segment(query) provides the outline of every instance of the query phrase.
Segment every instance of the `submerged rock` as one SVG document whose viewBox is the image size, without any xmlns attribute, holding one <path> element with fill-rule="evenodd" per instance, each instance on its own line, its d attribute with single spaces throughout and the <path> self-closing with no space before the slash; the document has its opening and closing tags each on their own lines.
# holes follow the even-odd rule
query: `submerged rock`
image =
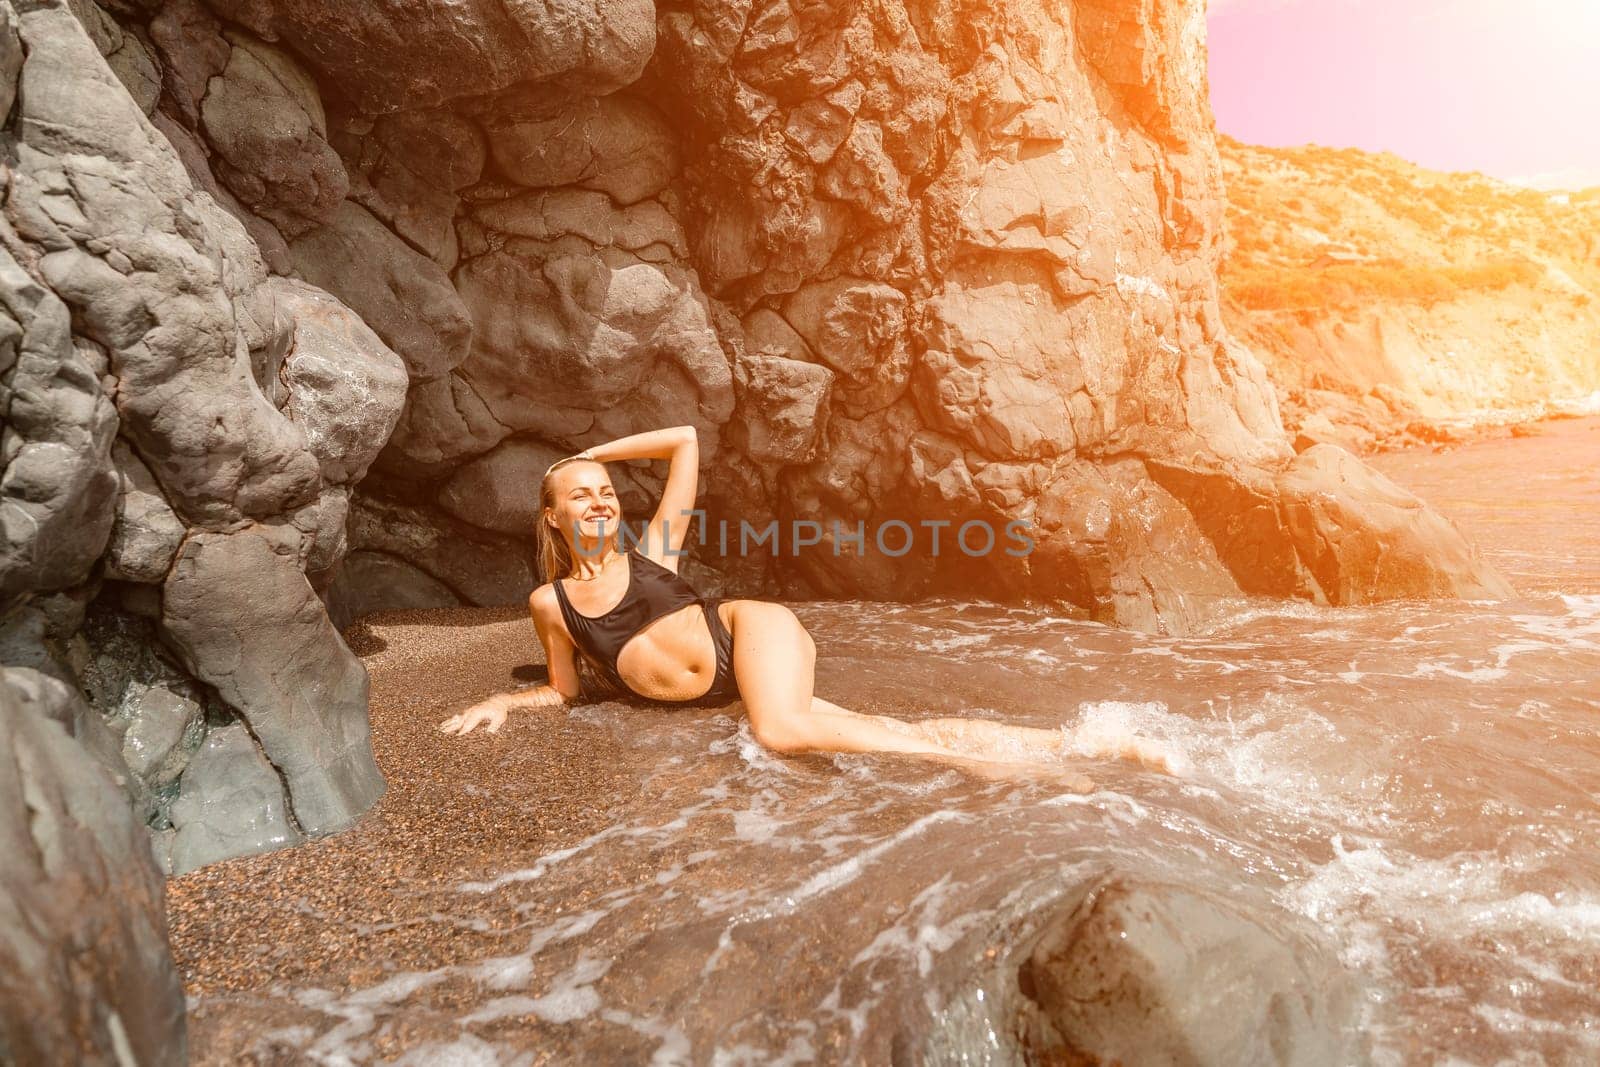
<svg viewBox="0 0 1600 1067">
<path fill-rule="evenodd" d="M 1073 1063 L 1188 1064 L 1198 1067 L 1233 1067 L 1240 1064 L 1310 1065 L 1365 1062 L 1359 1037 L 1358 986 L 1329 949 L 1287 920 L 1193 889 L 1109 877 L 1092 886 L 1076 907 L 1053 918 L 1022 957 L 1017 973 L 1018 989 L 1038 1010 L 1023 1028 L 1023 1043 L 1032 1056 Z"/>
</svg>

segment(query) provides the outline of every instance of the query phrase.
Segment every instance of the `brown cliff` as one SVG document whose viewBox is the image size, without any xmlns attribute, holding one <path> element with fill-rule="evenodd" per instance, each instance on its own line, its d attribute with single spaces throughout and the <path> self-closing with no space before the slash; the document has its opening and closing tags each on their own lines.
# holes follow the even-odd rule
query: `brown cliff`
<svg viewBox="0 0 1600 1067">
<path fill-rule="evenodd" d="M 1359 453 L 1432 441 L 1445 441 L 1556 413 L 1600 409 L 1600 188 L 1568 193 L 1521 188 L 1480 174 L 1434 172 L 1387 154 L 1317 147 L 1273 148 L 1246 145 L 1219 134 L 1228 197 L 1227 250 L 1220 272 L 1227 328 L 1263 358 L 1288 430 L 1303 441 L 1335 441 Z"/>
<path fill-rule="evenodd" d="M 732 595 L 911 597 L 933 593 L 1051 602 L 1111 623 L 1182 633 L 1249 593 L 1341 604 L 1412 595 L 1494 595 L 1508 591 L 1448 522 L 1332 445 L 1294 452 L 1262 364 L 1225 329 L 1216 291 L 1224 202 L 1205 89 L 1201 4 L 1080 0 L 1052 16 L 1029 6 L 768 3 L 452 5 L 447 28 L 431 5 L 273 0 L 7 1 L 0 69 L 10 111 L 3 272 L 13 326 L 5 368 L 6 659 L 83 686 L 122 742 L 117 774 L 178 869 L 346 826 L 382 789 L 366 743 L 366 678 L 328 619 L 389 604 L 521 602 L 533 584 L 530 495 L 549 460 L 611 436 L 682 422 L 700 427 L 709 520 L 818 524 L 825 537 L 805 555 L 725 557 L 702 547 L 690 573 Z M 959 527 L 1027 522 L 1033 552 L 971 551 Z M 664 472 L 661 464 L 616 469 L 633 516 L 648 508 Z M 911 552 L 890 553 L 875 534 L 895 522 L 914 534 Z M 835 545 L 833 522 L 868 531 L 864 546 Z"/>
</svg>

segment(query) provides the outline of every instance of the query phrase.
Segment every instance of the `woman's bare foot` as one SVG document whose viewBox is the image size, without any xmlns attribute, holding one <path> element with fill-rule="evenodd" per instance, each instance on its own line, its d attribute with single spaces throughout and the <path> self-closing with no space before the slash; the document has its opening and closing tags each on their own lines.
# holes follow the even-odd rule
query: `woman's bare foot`
<svg viewBox="0 0 1600 1067">
<path fill-rule="evenodd" d="M 1146 768 L 1181 778 L 1193 777 L 1194 768 L 1187 754 L 1174 745 L 1138 736 L 1122 728 L 1081 722 L 1076 729 L 1061 728 L 1063 754 L 1071 754 L 1089 758 L 1110 758 L 1130 760 Z"/>
</svg>

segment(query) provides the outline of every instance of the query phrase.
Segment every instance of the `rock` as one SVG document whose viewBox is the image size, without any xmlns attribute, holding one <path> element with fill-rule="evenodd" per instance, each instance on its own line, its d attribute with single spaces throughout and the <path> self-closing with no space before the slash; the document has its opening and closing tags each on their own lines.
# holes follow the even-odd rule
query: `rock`
<svg viewBox="0 0 1600 1067">
<path fill-rule="evenodd" d="M 350 553 L 343 561 L 338 574 L 325 595 L 331 617 L 341 630 L 366 615 L 381 611 L 441 608 L 461 606 L 461 599 L 446 585 L 401 559 L 386 553 L 365 550 Z"/>
<path fill-rule="evenodd" d="M 267 402 L 235 356 L 241 337 L 227 285 L 238 258 L 219 255 L 225 239 L 251 244 L 236 222 L 221 212 L 202 217 L 192 184 L 167 140 L 152 127 L 64 6 L 34 7 L 21 16 L 21 34 L 28 49 L 12 128 L 18 141 L 7 215 L 20 237 L 43 251 L 36 266 L 44 282 L 69 304 L 84 336 L 105 348 L 118 381 L 116 403 L 121 431 L 144 458 L 180 519 L 195 523 L 223 523 L 272 514 L 315 495 L 320 477 L 301 433 Z"/>
<path fill-rule="evenodd" d="M 181 120 L 191 129 L 200 124 L 200 105 L 208 90 L 212 78 L 221 74 L 228 64 L 232 48 L 222 33 L 221 23 L 197 0 L 172 0 L 162 3 L 149 22 L 149 35 L 162 61 L 169 99 Z"/>
<path fill-rule="evenodd" d="M 318 496 L 317 501 L 298 510 L 290 518 L 291 525 L 302 534 L 299 565 L 314 589 L 319 588 L 344 556 L 348 548 L 347 524 L 349 509 L 349 489 L 344 486 L 331 486 Z"/>
<path fill-rule="evenodd" d="M 205 731 L 201 706 L 198 702 L 164 688 L 142 686 L 126 698 L 123 707 L 130 720 L 123 736 L 122 753 L 131 771 L 153 788 L 171 784 L 182 774 Z"/>
<path fill-rule="evenodd" d="M 383 115 L 372 121 L 350 117 L 331 136 L 351 175 L 350 197 L 386 223 L 397 235 L 449 271 L 458 258 L 455 218 L 460 207 L 458 192 L 480 179 L 487 154 L 482 134 L 473 123 L 444 109 Z"/>
<path fill-rule="evenodd" d="M 0 597 L 9 598 L 23 592 L 59 588 L 81 582 L 107 543 L 114 517 L 110 451 L 117 424 L 115 411 L 100 382 L 104 359 L 87 345 L 74 344 L 67 307 L 51 292 L 31 279 L 6 250 L 0 250 L 0 407 L 7 417 L 0 483 Z"/>
<path fill-rule="evenodd" d="M 933 428 L 973 443 L 980 452 L 995 459 L 1037 459 L 1071 451 L 1081 434 L 1088 441 L 1099 435 L 1094 416 L 1094 395 L 1106 388 L 1101 382 L 1090 383 L 1081 364 L 1058 360 L 1064 326 L 1048 292 L 1035 287 L 1001 283 L 981 290 L 953 288 L 929 301 L 928 349 L 919 360 L 916 388 L 919 407 L 935 419 Z M 1085 396 L 1089 418 L 1074 419 L 1073 394 Z M 1006 353 L 1006 360 L 992 358 L 995 352 Z"/>
<path fill-rule="evenodd" d="M 109 66 L 144 113 L 148 115 L 153 112 L 161 90 L 161 72 L 143 41 L 133 33 L 124 31 L 111 15 L 92 0 L 67 0 L 69 4 Z"/>
<path fill-rule="evenodd" d="M 366 112 L 371 114 L 433 106 L 458 97 L 486 95 L 518 84 L 543 83 L 601 94 L 633 82 L 654 47 L 654 11 L 650 5 L 634 0 L 565 0 L 553 5 L 507 5 L 489 0 L 467 0 L 443 8 L 422 0 L 375 6 L 356 0 L 208 0 L 216 11 L 268 40 L 282 40 Z"/>
<path fill-rule="evenodd" d="M 288 787 L 293 818 L 306 833 L 327 833 L 347 826 L 376 800 L 385 786 L 372 757 L 367 714 L 368 676 L 341 638 L 300 570 L 301 535 L 290 526 L 255 524 L 230 534 L 197 531 L 186 541 L 163 588 L 161 628 L 192 674 L 213 687 L 243 718 Z"/>
<path fill-rule="evenodd" d="M 840 278 L 807 286 L 788 299 L 783 317 L 806 342 L 811 352 L 843 376 L 837 387 L 845 413 L 855 416 L 883 407 L 904 389 L 909 369 L 905 295 L 892 287 L 856 278 Z"/>
<path fill-rule="evenodd" d="M 400 558 L 440 582 L 467 603 L 481 606 L 524 605 L 535 586 L 536 571 L 531 540 L 515 540 L 470 526 L 432 508 L 405 504 L 358 495 L 353 504 L 349 526 L 351 548 L 381 552 Z"/>
<path fill-rule="evenodd" d="M 582 99 L 528 118 L 506 117 L 493 122 L 487 130 L 491 158 L 502 177 L 519 185 L 542 187 L 575 186 L 604 193 L 617 205 L 629 206 L 663 191 L 678 171 L 676 137 L 661 115 L 644 102 L 625 95 Z"/>
<path fill-rule="evenodd" d="M 151 620 L 117 608 L 112 595 L 103 594 L 90 605 L 81 632 L 89 654 L 76 679 L 98 718 L 110 732 L 110 746 L 129 781 L 124 785 L 145 822 L 154 827 L 170 826 L 170 808 L 178 793 L 175 783 L 206 734 L 206 693 L 185 673 L 161 643 Z M 159 597 L 154 612 L 159 617 Z"/>
<path fill-rule="evenodd" d="M 506 236 L 456 269 L 455 282 L 473 323 L 472 352 L 449 383 L 414 389 L 383 463 L 386 472 L 422 463 L 435 475 L 462 459 L 484 452 L 516 432 L 536 430 L 544 437 L 616 437 L 652 426 L 695 424 L 702 432 L 702 455 L 714 459 L 720 427 L 734 408 L 731 372 L 694 273 L 670 263 L 656 263 L 623 247 L 595 247 L 569 217 L 540 212 L 538 225 L 579 230 L 548 241 Z M 639 218 L 605 208 L 608 232 L 631 233 Z M 549 211 L 576 206 L 569 199 L 544 205 Z M 525 215 L 516 225 L 535 225 Z M 539 389 L 528 388 L 537 373 Z"/>
<path fill-rule="evenodd" d="M 291 242 L 293 266 L 305 280 L 335 295 L 354 312 L 403 360 L 411 382 L 418 383 L 440 378 L 464 359 L 472 336 L 473 325 L 450 280 L 436 263 L 406 245 L 366 209 L 347 201 L 339 205 L 332 222 Z"/>
<path fill-rule="evenodd" d="M 120 739 L 98 714 L 83 701 L 70 681 L 47 671 L 14 665 L 9 667 L 8 683 L 15 698 L 36 707 L 62 725 L 82 750 L 102 767 L 110 780 L 123 792 L 131 810 L 141 822 L 154 815 L 155 804 L 146 785 L 131 771 L 121 751 Z"/>
<path fill-rule="evenodd" d="M 9 115 L 15 100 L 18 78 L 26 54 L 18 31 L 18 18 L 13 7 L 8 3 L 0 12 L 0 106 L 0 113 Z"/>
<path fill-rule="evenodd" d="M 407 384 L 406 366 L 355 313 L 321 289 L 290 279 L 272 279 L 268 284 L 273 302 L 292 330 L 290 348 L 278 375 L 287 387 L 285 414 L 305 431 L 308 449 L 318 458 L 323 478 L 329 483 L 352 484 L 361 480 L 392 432 L 403 406 Z"/>
<path fill-rule="evenodd" d="M 303 838 L 291 823 L 282 782 L 242 723 L 212 730 L 183 773 L 181 796 L 172 806 L 171 873 L 177 876 L 218 860 L 255 854 L 299 843 Z"/>
<path fill-rule="evenodd" d="M 16 1063 L 179 1064 L 187 1061 L 183 988 L 167 945 L 162 883 L 146 834 L 130 812 L 126 796 L 60 724 L 89 714 L 68 687 L 20 692 L 13 685 L 21 672 L 0 668 L 0 730 L 8 741 L 0 750 L 0 849 L 8 859 L 0 868 L 0 1050 Z"/>
<path fill-rule="evenodd" d="M 553 447 L 539 442 L 521 439 L 510 439 L 456 471 L 441 489 L 438 500 L 441 507 L 461 521 L 492 531 L 531 538 L 540 509 L 539 491 L 545 473 L 553 462 L 573 453 L 577 449 Z M 623 517 L 631 522 L 653 514 L 653 500 L 659 499 L 659 489 L 646 486 L 626 464 L 608 464 L 608 472 L 616 490 Z"/>
<path fill-rule="evenodd" d="M 290 273 L 288 246 L 279 231 L 270 223 L 245 208 L 229 190 L 219 184 L 211 173 L 206 152 L 196 137 L 158 110 L 152 117 L 152 125 L 163 134 L 178 155 L 197 190 L 197 204 L 204 203 L 198 192 L 203 191 L 242 226 L 255 246 L 253 252 L 272 273 L 281 275 Z"/>
<path fill-rule="evenodd" d="M 1315 444 L 1273 476 L 1245 470 L 1207 469 L 1146 460 L 1150 474 L 1186 506 L 1244 592 L 1260 595 L 1304 597 L 1320 604 L 1356 604 L 1409 596 L 1510 597 L 1514 592 L 1451 522 L 1335 444 Z"/>
<path fill-rule="evenodd" d="M 532 536 L 540 509 L 539 488 L 546 470 L 558 459 L 571 454 L 575 450 L 558 448 L 535 441 L 513 439 L 506 441 L 455 472 L 440 491 L 439 504 L 452 515 L 472 525 L 512 535 Z"/>
<path fill-rule="evenodd" d="M 1178 1063 L 1224 1067 L 1246 1063 L 1293 1065 L 1367 1062 L 1360 1038 L 1358 983 L 1340 967 L 1334 952 L 1288 919 L 1195 890 L 1110 877 L 1091 885 L 1076 908 L 1054 917 L 1022 952 L 1017 985 L 1034 1008 L 1024 1026 L 1023 1043 L 1030 1057 L 1062 1062 Z"/>
<path fill-rule="evenodd" d="M 826 423 L 827 404 L 836 374 L 819 364 L 759 353 L 746 355 L 736 364 L 735 379 L 742 397 L 729 439 L 746 456 L 760 462 L 782 464 L 807 462 L 813 459 Z"/>
<path fill-rule="evenodd" d="M 1360 454 L 1370 449 L 1374 439 L 1374 434 L 1349 425 L 1337 426 L 1323 414 L 1315 413 L 1303 420 L 1294 436 L 1293 446 L 1297 454 L 1317 444 L 1328 444 L 1343 448 L 1355 454 Z"/>
<path fill-rule="evenodd" d="M 224 35 L 231 47 L 224 69 L 209 79 L 200 106 L 202 129 L 216 153 L 215 172 L 250 210 L 274 223 L 285 236 L 291 238 L 331 219 L 350 188 L 343 164 L 327 140 L 327 121 L 315 83 L 288 53 L 244 34 L 230 31 Z"/>
<path fill-rule="evenodd" d="M 1445 423 L 1422 420 L 1414 420 L 1403 426 L 1403 432 L 1410 435 L 1420 441 L 1432 443 L 1457 443 L 1465 438 L 1459 430 Z"/>
<path fill-rule="evenodd" d="M 112 454 L 120 488 L 116 503 L 115 520 L 106 550 L 105 576 L 112 579 L 137 582 L 158 583 L 164 579 L 185 533 L 185 528 L 173 512 L 148 469 L 126 442 L 119 439 L 114 445 Z"/>
<path fill-rule="evenodd" d="M 1337 445 L 1321 444 L 1300 453 L 1275 482 L 1293 545 L 1330 604 L 1356 604 L 1403 597 L 1454 597 L 1464 599 L 1506 599 L 1517 595 L 1507 581 L 1487 563 L 1454 523 Z"/>
</svg>

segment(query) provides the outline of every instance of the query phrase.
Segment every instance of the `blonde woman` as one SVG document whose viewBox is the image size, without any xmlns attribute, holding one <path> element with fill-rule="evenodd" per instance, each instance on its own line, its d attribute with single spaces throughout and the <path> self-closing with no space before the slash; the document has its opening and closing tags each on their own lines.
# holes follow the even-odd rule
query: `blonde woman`
<svg viewBox="0 0 1600 1067">
<path fill-rule="evenodd" d="M 743 706 L 755 739 L 775 752 L 895 752 L 966 761 L 1038 762 L 1067 751 L 1071 741 L 1064 733 L 961 718 L 940 718 L 912 723 L 848 710 L 814 695 L 816 647 L 810 634 L 788 606 L 764 600 L 702 597 L 676 572 L 697 496 L 699 457 L 695 428 L 682 426 L 626 436 L 555 462 L 542 479 L 537 527 L 539 562 L 547 582 L 531 593 L 530 611 L 546 657 L 550 682 L 529 690 L 496 694 L 440 724 L 442 731 L 463 736 L 481 725 L 494 734 L 514 708 L 539 708 L 624 691 L 651 702 L 674 706 Z M 624 515 L 604 463 L 633 459 L 667 459 L 670 466 L 659 506 L 635 546 L 623 552 L 618 535 Z M 1165 753 L 1126 747 L 1118 752 L 1170 771 Z"/>
</svg>

